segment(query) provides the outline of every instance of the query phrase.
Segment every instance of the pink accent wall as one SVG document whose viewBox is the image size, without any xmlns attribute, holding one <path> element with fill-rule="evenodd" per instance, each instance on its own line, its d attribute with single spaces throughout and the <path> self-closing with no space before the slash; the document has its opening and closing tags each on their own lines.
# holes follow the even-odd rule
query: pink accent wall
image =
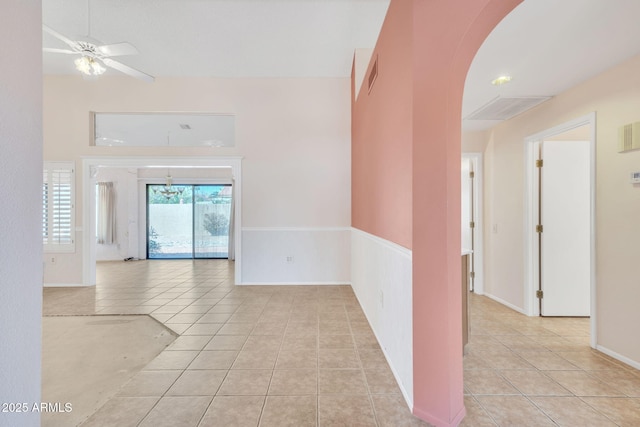
<svg viewBox="0 0 640 427">
<path fill-rule="evenodd" d="M 413 256 L 413 380 L 414 414 L 437 426 L 455 426 L 464 418 L 461 322 L 460 255 L 460 204 L 461 108 L 465 77 L 473 57 L 488 34 L 521 0 L 392 0 L 373 58 L 379 57 L 379 74 L 371 95 L 361 93 L 352 110 L 352 226 L 410 248 Z M 395 193 L 393 206 L 386 197 L 392 188 Z"/>
<path fill-rule="evenodd" d="M 352 109 L 352 226 L 408 248 L 412 245 L 411 225 L 412 217 L 411 207 L 412 187 L 411 164 L 412 140 L 412 59 L 411 26 L 397 27 L 394 22 L 409 22 L 411 18 L 411 1 L 392 2 L 379 37 L 378 43 L 369 66 L 378 58 L 378 77 L 368 93 L 368 79 L 370 70 L 367 71 L 359 96 Z"/>
</svg>

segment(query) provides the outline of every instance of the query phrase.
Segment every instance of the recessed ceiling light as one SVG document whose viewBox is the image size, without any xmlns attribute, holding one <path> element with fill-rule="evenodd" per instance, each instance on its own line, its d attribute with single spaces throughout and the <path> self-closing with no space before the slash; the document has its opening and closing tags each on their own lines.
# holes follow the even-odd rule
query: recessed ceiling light
<svg viewBox="0 0 640 427">
<path fill-rule="evenodd" d="M 498 86 L 505 84 L 511 81 L 512 79 L 512 77 L 508 75 L 502 75 L 498 77 L 491 82 L 493 85 Z"/>
</svg>

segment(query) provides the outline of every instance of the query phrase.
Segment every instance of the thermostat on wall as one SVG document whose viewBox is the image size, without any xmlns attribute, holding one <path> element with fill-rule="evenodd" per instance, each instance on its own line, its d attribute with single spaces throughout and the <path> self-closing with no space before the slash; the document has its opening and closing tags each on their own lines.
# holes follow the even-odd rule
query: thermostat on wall
<svg viewBox="0 0 640 427">
<path fill-rule="evenodd" d="M 631 172 L 630 175 L 630 180 L 632 184 L 640 184 L 640 172 Z"/>
</svg>

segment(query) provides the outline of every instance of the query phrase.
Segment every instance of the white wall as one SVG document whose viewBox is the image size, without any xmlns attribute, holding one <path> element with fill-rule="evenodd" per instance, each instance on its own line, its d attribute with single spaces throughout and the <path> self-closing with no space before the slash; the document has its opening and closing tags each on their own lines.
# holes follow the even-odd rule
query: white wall
<svg viewBox="0 0 640 427">
<path fill-rule="evenodd" d="M 410 250 L 352 227 L 351 258 L 351 277 L 353 289 L 378 340 L 409 407 L 413 407 L 413 318 L 412 295 L 412 255 Z"/>
<path fill-rule="evenodd" d="M 640 323 L 640 311 L 637 306 L 640 296 L 638 281 L 640 274 L 640 263 L 636 262 L 636 242 L 640 240 L 638 217 L 640 210 L 640 186 L 629 184 L 629 172 L 640 170 L 640 151 L 617 154 L 618 127 L 640 120 L 640 87 L 637 77 L 640 73 L 640 55 L 562 94 L 534 109 L 494 128 L 489 132 L 485 161 L 485 234 L 486 238 L 485 291 L 519 308 L 524 310 L 523 277 L 524 141 L 526 137 L 596 111 L 596 168 L 597 172 L 596 193 L 596 294 L 597 298 L 596 323 L 598 348 L 640 368 L 640 340 L 630 333 L 632 326 Z M 497 233 L 492 232 L 493 225 L 497 225 Z"/>
<path fill-rule="evenodd" d="M 242 223 L 244 227 L 277 228 L 334 228 L 349 227 L 350 221 L 350 79 L 257 79 L 171 78 L 158 78 L 155 83 L 149 84 L 129 78 L 103 76 L 96 81 L 84 81 L 80 76 L 45 76 L 44 91 L 44 157 L 48 160 L 75 160 L 78 168 L 81 156 L 168 156 L 172 157 L 243 156 L 242 166 L 243 176 Z M 152 111 L 177 111 L 229 113 L 236 115 L 236 146 L 231 148 L 191 147 L 89 147 L 89 111 L 133 112 Z M 75 255 L 58 255 L 56 265 L 46 265 L 45 278 L 47 283 L 82 283 L 80 242 L 84 228 L 81 216 L 81 174 L 77 174 L 76 224 L 79 230 L 76 236 L 77 248 Z M 326 277 L 282 277 L 272 279 L 279 281 L 320 281 Z M 343 276 L 335 275 L 329 281 L 343 281 Z M 270 273 L 264 270 L 254 270 L 257 275 Z M 301 248 L 310 242 L 299 242 Z M 348 254 L 348 246 L 342 252 Z M 251 246 L 242 249 L 251 251 Z"/>
<path fill-rule="evenodd" d="M 41 1 L 27 0 L 6 0 L 0 7 L 0 51 L 3 55 L 0 70 L 0 142 L 2 149 L 0 160 L 0 192 L 2 199 L 0 206 L 0 235 L 3 239 L 0 248 L 0 403 L 24 402 L 28 404 L 27 413 L 0 413 L 0 426 L 40 426 L 40 418 L 38 412 L 31 412 L 31 406 L 40 401 L 41 354 L 42 270 L 42 141 L 42 94 L 41 33 L 33 30 L 41 26 Z"/>
<path fill-rule="evenodd" d="M 244 227 L 242 233 L 243 260 L 242 269 L 243 284 L 347 284 L 351 282 L 350 261 L 350 253 L 351 233 L 349 228 L 250 228 Z"/>
</svg>

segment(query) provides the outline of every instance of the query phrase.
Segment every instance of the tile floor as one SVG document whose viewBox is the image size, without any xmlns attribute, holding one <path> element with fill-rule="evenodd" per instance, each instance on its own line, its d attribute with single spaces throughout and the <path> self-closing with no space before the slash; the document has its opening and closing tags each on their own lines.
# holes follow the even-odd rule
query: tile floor
<svg viewBox="0 0 640 427">
<path fill-rule="evenodd" d="M 471 295 L 471 331 L 468 352 L 464 359 L 465 403 L 467 416 L 461 425 L 470 427 L 497 426 L 565 426 L 569 427 L 578 426 L 640 426 L 640 372 L 589 347 L 589 318 L 552 318 L 526 317 L 485 297 Z"/>
<path fill-rule="evenodd" d="M 426 425 L 409 412 L 380 349 L 350 286 L 233 287 L 233 265 L 225 261 L 147 261 L 98 263 L 98 285 L 94 288 L 45 288 L 44 314 L 149 314 L 180 336 L 162 353 L 120 389 L 117 395 L 85 422 L 84 426 L 316 426 L 320 425 L 395 426 Z M 471 330 L 469 350 L 464 362 L 466 416 L 462 426 L 640 426 L 640 372 L 589 348 L 589 319 L 530 318 L 515 312 L 487 298 L 473 295 L 471 299 Z"/>
<path fill-rule="evenodd" d="M 411 415 L 382 353 L 350 286 L 260 286 L 234 287 L 233 282 L 233 264 L 226 261 L 200 260 L 171 260 L 98 263 L 96 288 L 45 288 L 44 293 L 44 315 L 102 314 L 148 314 L 175 332 L 179 337 L 119 390 L 117 394 L 85 422 L 84 426 L 324 426 L 414 426 L 427 425 Z"/>
</svg>

